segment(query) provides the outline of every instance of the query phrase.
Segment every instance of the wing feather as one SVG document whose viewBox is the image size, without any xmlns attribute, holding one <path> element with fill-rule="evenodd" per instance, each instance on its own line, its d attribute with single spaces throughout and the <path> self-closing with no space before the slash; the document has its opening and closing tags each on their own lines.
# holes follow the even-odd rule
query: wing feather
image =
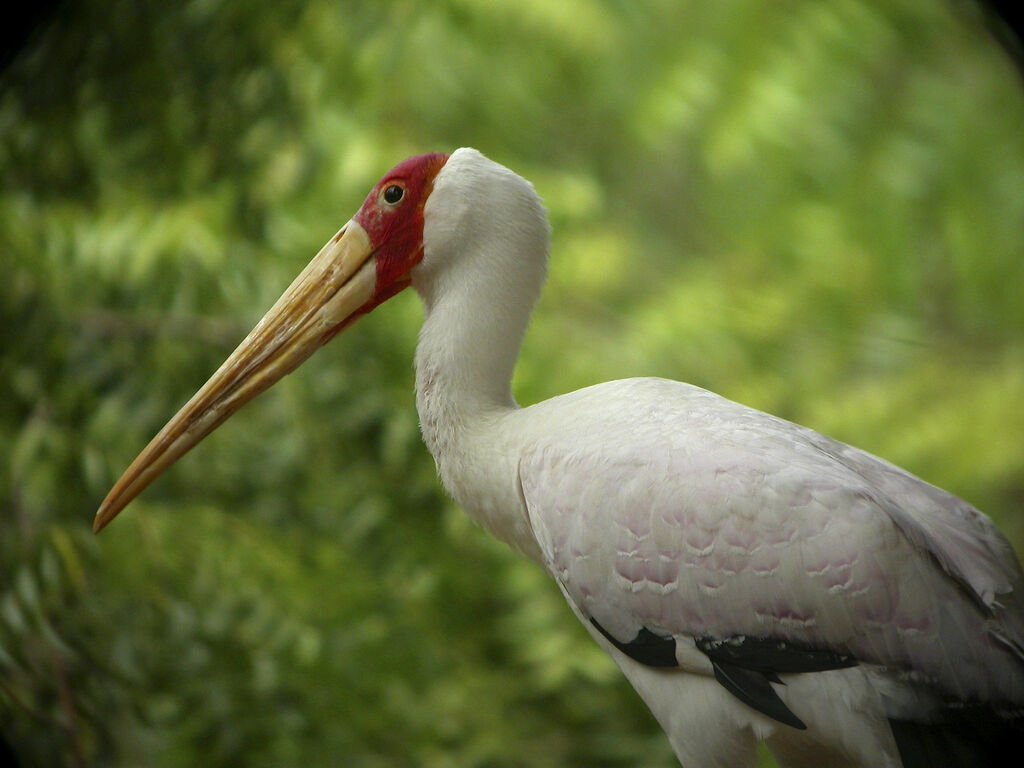
<svg viewBox="0 0 1024 768">
<path fill-rule="evenodd" d="M 616 642 L 628 642 L 643 631 L 692 643 L 701 638 L 755 637 L 791 641 L 807 648 L 839 652 L 935 685 L 945 694 L 963 699 L 1024 702 L 1022 599 L 1024 577 L 1010 547 L 988 518 L 969 505 L 874 457 L 777 418 L 741 406 L 689 385 L 645 378 L 602 385 L 526 409 L 543 426 L 519 458 L 519 481 L 531 524 L 547 566 L 575 606 Z"/>
</svg>

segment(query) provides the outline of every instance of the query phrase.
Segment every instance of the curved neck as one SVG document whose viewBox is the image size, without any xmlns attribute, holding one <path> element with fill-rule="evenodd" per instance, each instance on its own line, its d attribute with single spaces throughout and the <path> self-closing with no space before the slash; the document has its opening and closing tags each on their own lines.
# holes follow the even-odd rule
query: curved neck
<svg viewBox="0 0 1024 768">
<path fill-rule="evenodd" d="M 546 220 L 538 216 L 537 235 L 526 237 L 494 236 L 491 228 L 487 235 L 462 239 L 457 252 L 435 253 L 424 269 L 413 273 L 413 285 L 424 302 L 425 314 L 415 357 L 417 406 L 424 438 L 431 452 L 439 462 L 459 449 L 454 440 L 485 416 L 518 408 L 511 394 L 511 379 L 532 310 L 540 292 L 546 272 Z M 473 231 L 468 225 L 461 232 Z"/>
<path fill-rule="evenodd" d="M 439 477 L 448 492 L 478 524 L 529 557 L 540 557 L 518 496 L 516 432 L 508 427 L 518 408 L 511 394 L 511 379 L 537 290 L 517 291 L 502 279 L 479 282 L 449 273 L 452 279 L 416 287 L 424 301 L 425 315 L 416 352 L 416 399 L 423 439 L 434 459 Z"/>
<path fill-rule="evenodd" d="M 511 380 L 529 318 L 532 302 L 516 302 L 501 294 L 500 284 L 463 279 L 457 274 L 448 274 L 446 280 L 427 287 L 416 286 L 424 302 L 425 314 L 415 356 L 417 403 L 424 426 L 433 421 L 430 417 L 443 415 L 452 421 L 448 428 L 454 428 L 484 413 L 517 408 L 511 392 Z"/>
<path fill-rule="evenodd" d="M 518 492 L 518 442 L 525 436 L 516 426 L 520 413 L 511 393 L 511 379 L 532 310 L 544 281 L 547 265 L 548 225 L 541 201 L 529 183 L 471 149 L 457 150 L 436 178 L 433 190 L 424 207 L 423 258 L 410 275 L 426 309 L 416 353 L 416 397 L 422 433 L 445 488 L 473 519 L 501 539 L 532 556 L 540 556 Z"/>
</svg>

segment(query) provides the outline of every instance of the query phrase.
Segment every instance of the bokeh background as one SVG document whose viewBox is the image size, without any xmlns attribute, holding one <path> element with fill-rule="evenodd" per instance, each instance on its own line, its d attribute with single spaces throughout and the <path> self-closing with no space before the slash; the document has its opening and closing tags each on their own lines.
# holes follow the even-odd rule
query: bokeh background
<svg viewBox="0 0 1024 768">
<path fill-rule="evenodd" d="M 203 381 L 389 168 L 408 155 L 472 145 L 533 181 L 549 207 L 554 230 L 552 272 L 516 373 L 515 392 L 523 404 L 606 379 L 648 374 L 687 380 L 873 451 L 987 510 L 1020 550 L 1024 540 L 1024 97 L 1020 72 L 986 27 L 975 4 L 953 0 L 613 0 L 173 1 L 86 0 L 60 5 L 7 64 L 0 83 L 0 747 L 22 766 L 330 766 L 423 768 L 674 765 L 667 743 L 637 697 L 577 624 L 548 578 L 476 529 L 440 490 L 418 433 L 410 367 L 421 308 L 411 292 L 381 308 L 236 417 L 152 487 L 99 538 L 89 532 L 95 507 L 134 455 Z"/>
</svg>

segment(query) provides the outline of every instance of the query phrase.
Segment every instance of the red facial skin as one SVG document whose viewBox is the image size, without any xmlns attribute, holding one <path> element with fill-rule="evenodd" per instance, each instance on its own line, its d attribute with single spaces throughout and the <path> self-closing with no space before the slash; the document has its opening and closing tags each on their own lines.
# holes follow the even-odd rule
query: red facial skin
<svg viewBox="0 0 1024 768">
<path fill-rule="evenodd" d="M 373 298 L 361 311 L 367 312 L 410 285 L 409 272 L 423 259 L 423 207 L 433 187 L 434 179 L 450 155 L 437 153 L 417 156 L 398 164 L 375 186 L 354 218 L 366 231 L 373 247 L 377 273 L 376 290 Z M 383 196 L 392 185 L 404 189 L 403 197 L 395 204 L 389 204 Z"/>
</svg>

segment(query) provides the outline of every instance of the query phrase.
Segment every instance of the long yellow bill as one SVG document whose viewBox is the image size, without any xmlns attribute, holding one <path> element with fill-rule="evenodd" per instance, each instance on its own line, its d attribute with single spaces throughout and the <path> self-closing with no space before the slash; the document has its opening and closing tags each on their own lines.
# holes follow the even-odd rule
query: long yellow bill
<svg viewBox="0 0 1024 768">
<path fill-rule="evenodd" d="M 103 501 L 94 520 L 93 532 L 99 532 L 157 477 L 246 403 L 296 368 L 365 309 L 374 297 L 377 279 L 373 249 L 365 229 L 354 220 L 344 226 L 322 249 L 211 378 L 165 426 L 131 464 Z"/>
</svg>

